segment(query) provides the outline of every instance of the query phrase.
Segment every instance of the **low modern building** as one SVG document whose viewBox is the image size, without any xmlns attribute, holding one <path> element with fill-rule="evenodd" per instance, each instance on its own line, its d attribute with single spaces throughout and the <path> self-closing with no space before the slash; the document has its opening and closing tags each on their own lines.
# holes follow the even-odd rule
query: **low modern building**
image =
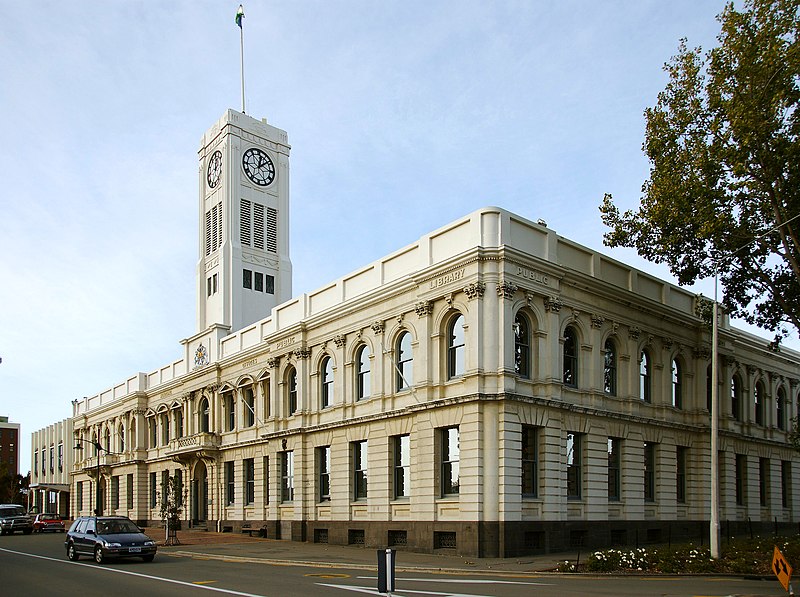
<svg viewBox="0 0 800 597">
<path fill-rule="evenodd" d="M 71 419 L 65 419 L 33 433 L 31 439 L 31 476 L 28 508 L 36 512 L 57 513 L 67 518 L 70 514 L 70 484 L 72 472 L 74 439 Z"/>
<path fill-rule="evenodd" d="M 433 551 L 446 548 L 468 556 L 513 556 L 542 550 L 707 536 L 710 506 L 710 388 L 716 383 L 721 397 L 719 474 L 722 525 L 796 525 L 800 503 L 800 464 L 786 437 L 800 399 L 800 355 L 721 322 L 718 379 L 711 380 L 711 335 L 695 295 L 585 247 L 536 222 L 494 207 L 478 210 L 314 292 L 292 298 L 288 237 L 288 139 L 285 132 L 230 109 L 203 138 L 199 152 L 198 323 L 196 334 L 182 341 L 183 355 L 151 373 L 138 373 L 98 394 L 73 403 L 74 444 L 82 445 L 71 474 L 71 514 L 116 513 L 150 524 L 157 520 L 164 481 L 175 477 L 183 497 L 185 525 L 216 531 L 259 529 L 272 538 Z"/>
</svg>

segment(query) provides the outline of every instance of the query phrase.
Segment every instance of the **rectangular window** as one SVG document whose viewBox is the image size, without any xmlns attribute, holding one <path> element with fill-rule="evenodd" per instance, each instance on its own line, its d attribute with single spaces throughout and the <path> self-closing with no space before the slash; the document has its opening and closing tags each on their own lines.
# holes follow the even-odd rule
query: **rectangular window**
<svg viewBox="0 0 800 597">
<path fill-rule="evenodd" d="M 367 498 L 367 472 L 368 468 L 367 453 L 367 441 L 352 442 L 353 482 L 353 500 L 362 500 Z"/>
<path fill-rule="evenodd" d="M 152 471 L 150 474 L 150 507 L 155 508 L 158 503 L 158 496 L 157 473 Z"/>
<path fill-rule="evenodd" d="M 330 482 L 331 460 L 331 450 L 330 446 L 317 447 L 317 455 L 319 502 L 330 501 Z"/>
<path fill-rule="evenodd" d="M 621 498 L 621 448 L 622 440 L 617 438 L 607 438 L 608 475 L 608 501 L 619 501 Z"/>
<path fill-rule="evenodd" d="M 267 274 L 265 277 L 265 292 L 268 294 L 274 294 L 275 292 L 274 277 Z"/>
<path fill-rule="evenodd" d="M 76 493 L 77 509 L 79 513 L 83 508 L 83 482 L 79 481 L 76 485 Z"/>
<path fill-rule="evenodd" d="M 269 504 L 270 498 L 270 482 L 269 476 L 270 472 L 269 463 L 269 457 L 264 455 L 262 464 L 263 472 L 263 500 L 265 504 Z"/>
<path fill-rule="evenodd" d="M 174 480 L 175 498 L 177 506 L 181 507 L 183 504 L 183 500 L 184 496 L 182 469 L 176 469 L 174 472 Z"/>
<path fill-rule="evenodd" d="M 523 426 L 521 439 L 522 479 L 522 495 L 529 497 L 538 497 L 538 428 L 530 426 Z"/>
<path fill-rule="evenodd" d="M 782 507 L 789 508 L 791 500 L 791 462 L 787 461 L 781 461 L 781 485 Z"/>
<path fill-rule="evenodd" d="M 440 430 L 441 448 L 441 496 L 458 495 L 460 488 L 459 480 L 460 474 L 460 458 L 459 427 L 449 427 Z"/>
<path fill-rule="evenodd" d="M 234 461 L 228 461 L 224 463 L 224 480 L 226 489 L 225 494 L 225 501 L 227 506 L 233 505 L 235 502 L 235 478 Z"/>
<path fill-rule="evenodd" d="M 254 290 L 259 292 L 263 292 L 264 288 L 264 277 L 263 273 L 259 272 L 254 272 Z"/>
<path fill-rule="evenodd" d="M 243 460 L 245 496 L 245 504 L 250 505 L 254 503 L 255 499 L 255 467 L 254 458 Z"/>
<path fill-rule="evenodd" d="M 212 284 L 211 277 L 210 277 L 208 278 L 207 279 L 207 295 L 209 298 L 212 294 Z"/>
<path fill-rule="evenodd" d="M 582 448 L 581 444 L 582 435 L 571 432 L 567 432 L 566 451 L 567 479 L 567 497 L 571 500 L 580 500 L 582 497 L 582 456 L 581 452 Z"/>
<path fill-rule="evenodd" d="M 111 477 L 111 506 L 113 510 L 119 509 L 120 485 L 120 478 L 117 474 Z"/>
<path fill-rule="evenodd" d="M 735 454 L 735 497 L 737 505 L 742 506 L 746 504 L 746 465 L 747 467 L 746 455 L 740 454 Z"/>
<path fill-rule="evenodd" d="M 34 450 L 34 474 L 38 476 L 38 450 Z"/>
<path fill-rule="evenodd" d="M 252 289 L 252 271 L 248 269 L 243 269 L 243 279 L 242 277 L 243 288 Z"/>
<path fill-rule="evenodd" d="M 58 448 L 58 470 L 59 472 L 63 472 L 63 443 L 59 443 Z"/>
<path fill-rule="evenodd" d="M 132 510 L 134 507 L 134 474 L 128 474 L 126 478 L 127 509 Z"/>
<path fill-rule="evenodd" d="M 410 496 L 410 435 L 401 435 L 393 437 L 394 451 L 394 495 L 395 499 L 406 498 Z"/>
<path fill-rule="evenodd" d="M 678 446 L 676 449 L 676 499 L 678 503 L 686 503 L 687 495 L 687 469 L 688 447 Z"/>
<path fill-rule="evenodd" d="M 769 473 L 770 469 L 770 463 L 768 458 L 759 458 L 759 493 L 760 505 L 764 507 L 768 506 L 769 498 L 769 489 L 770 477 Z"/>
<path fill-rule="evenodd" d="M 651 442 L 644 442 L 643 464 L 644 470 L 644 498 L 645 502 L 654 502 L 656 498 L 655 479 L 655 444 Z"/>
<path fill-rule="evenodd" d="M 281 452 L 281 502 L 289 502 L 293 501 L 294 493 L 294 459 L 292 451 Z"/>
<path fill-rule="evenodd" d="M 49 449 L 49 465 L 51 474 L 55 472 L 55 463 L 54 450 L 54 446 L 51 445 Z"/>
</svg>

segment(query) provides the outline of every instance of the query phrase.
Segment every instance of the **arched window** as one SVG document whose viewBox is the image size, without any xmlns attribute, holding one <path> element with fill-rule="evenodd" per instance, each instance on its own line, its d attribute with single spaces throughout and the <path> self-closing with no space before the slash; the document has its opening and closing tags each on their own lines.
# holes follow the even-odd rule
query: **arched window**
<svg viewBox="0 0 800 597">
<path fill-rule="evenodd" d="M 647 403 L 651 403 L 652 399 L 652 382 L 650 356 L 647 350 L 642 350 L 640 354 L 640 399 Z"/>
<path fill-rule="evenodd" d="M 209 402 L 207 398 L 203 398 L 200 403 L 199 416 L 199 427 L 201 432 L 206 433 L 210 432 L 210 415 Z"/>
<path fill-rule="evenodd" d="M 575 331 L 572 327 L 567 327 L 564 332 L 563 355 L 563 383 L 568 386 L 573 387 L 577 387 L 578 383 L 578 346 L 577 337 Z"/>
<path fill-rule="evenodd" d="M 754 398 L 754 403 L 755 423 L 758 425 L 764 425 L 764 410 L 765 392 L 763 383 L 760 381 L 755 385 Z"/>
<path fill-rule="evenodd" d="M 786 427 L 786 394 L 784 388 L 780 387 L 777 393 L 776 404 L 776 425 L 780 430 L 784 430 Z"/>
<path fill-rule="evenodd" d="M 741 381 L 738 375 L 734 375 L 731 381 L 731 393 L 730 400 L 731 412 L 735 420 L 741 421 Z"/>
<path fill-rule="evenodd" d="M 124 424 L 120 424 L 118 430 L 118 445 L 117 452 L 125 452 L 125 428 Z"/>
<path fill-rule="evenodd" d="M 170 440 L 170 426 L 168 413 L 164 412 L 160 415 L 160 420 L 162 432 L 162 445 L 167 445 Z"/>
<path fill-rule="evenodd" d="M 111 451 L 112 446 L 111 445 L 111 433 L 110 429 L 106 428 L 105 433 L 104 446 L 106 451 Z"/>
<path fill-rule="evenodd" d="M 610 338 L 605 341 L 604 348 L 604 391 L 606 395 L 616 396 L 617 392 L 617 349 L 614 341 Z"/>
<path fill-rule="evenodd" d="M 370 383 L 370 350 L 365 344 L 357 350 L 357 379 L 356 388 L 357 394 L 356 396 L 357 400 L 368 398 L 371 392 Z"/>
<path fill-rule="evenodd" d="M 514 358 L 515 373 L 522 378 L 530 378 L 530 331 L 527 319 L 521 313 L 517 313 L 513 326 L 514 338 L 515 343 Z"/>
<path fill-rule="evenodd" d="M 399 391 L 410 387 L 413 383 L 413 355 L 411 342 L 412 340 L 410 332 L 404 332 L 398 337 L 396 348 L 397 362 L 396 389 Z"/>
<path fill-rule="evenodd" d="M 682 409 L 683 405 L 682 370 L 679 360 L 677 358 L 672 360 L 672 368 L 671 372 L 672 382 L 672 406 L 678 409 Z"/>
<path fill-rule="evenodd" d="M 332 359 L 327 356 L 323 358 L 320 367 L 320 384 L 321 407 L 326 408 L 332 405 L 333 397 L 333 387 L 334 379 Z"/>
<path fill-rule="evenodd" d="M 463 375 L 465 370 L 465 344 L 464 321 L 463 315 L 459 314 L 452 319 L 448 328 L 448 379 L 450 379 Z"/>
<path fill-rule="evenodd" d="M 245 387 L 242 391 L 244 410 L 243 417 L 244 415 L 244 427 L 252 427 L 255 423 L 255 410 L 254 393 L 252 387 Z"/>
<path fill-rule="evenodd" d="M 286 386 L 287 398 L 288 414 L 294 414 L 298 409 L 297 373 L 294 367 L 290 367 L 287 371 L 286 376 Z"/>
</svg>

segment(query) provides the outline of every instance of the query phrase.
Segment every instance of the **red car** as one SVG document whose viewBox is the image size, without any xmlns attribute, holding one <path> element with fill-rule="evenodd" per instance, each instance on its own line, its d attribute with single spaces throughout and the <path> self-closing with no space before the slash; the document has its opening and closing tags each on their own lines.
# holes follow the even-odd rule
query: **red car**
<svg viewBox="0 0 800 597">
<path fill-rule="evenodd" d="M 59 514 L 46 513 L 36 515 L 33 525 L 33 532 L 45 532 L 49 531 L 56 532 L 65 532 L 65 526 Z"/>
</svg>

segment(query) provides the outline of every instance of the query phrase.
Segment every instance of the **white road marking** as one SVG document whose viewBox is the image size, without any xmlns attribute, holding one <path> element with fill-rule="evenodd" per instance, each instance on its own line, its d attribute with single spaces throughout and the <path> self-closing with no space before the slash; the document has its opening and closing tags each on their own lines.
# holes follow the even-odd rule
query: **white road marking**
<svg viewBox="0 0 800 597">
<path fill-rule="evenodd" d="M 403 589 L 399 591 L 397 590 L 391 592 L 392 597 L 402 597 L 408 594 L 412 594 L 427 595 L 443 597 L 495 597 L 491 595 L 469 594 L 463 593 L 441 592 Z M 384 593 L 380 593 L 375 589 L 351 585 L 341 585 L 317 583 L 321 586 L 346 590 L 348 591 L 373 595 L 387 595 Z"/>
<path fill-rule="evenodd" d="M 507 584 L 522 585 L 545 586 L 553 586 L 554 583 L 529 582 L 519 581 L 514 581 L 487 579 L 466 579 L 462 578 L 456 579 L 424 578 L 417 578 L 397 577 L 396 581 L 422 582 L 464 584 Z M 359 576 L 358 579 L 373 580 L 377 580 L 377 577 L 373 577 Z"/>
<path fill-rule="evenodd" d="M 91 567 L 94 570 L 127 575 L 189 587 L 243 597 L 268 597 L 265 595 L 248 593 L 204 585 L 144 574 L 123 570 L 104 567 L 93 564 L 78 562 L 44 556 L 0 548 L 0 551 L 12 554 L 39 559 L 70 565 Z"/>
</svg>

